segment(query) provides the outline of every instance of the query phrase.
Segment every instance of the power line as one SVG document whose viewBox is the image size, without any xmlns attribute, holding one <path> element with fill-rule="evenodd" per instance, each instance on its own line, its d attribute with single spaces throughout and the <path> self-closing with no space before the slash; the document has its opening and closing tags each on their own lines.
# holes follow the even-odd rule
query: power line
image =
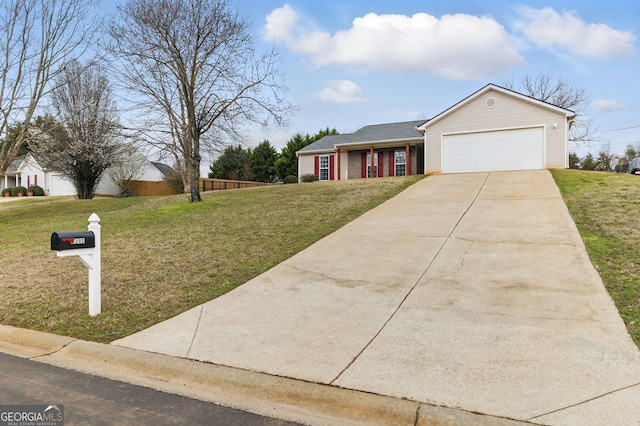
<svg viewBox="0 0 640 426">
<path fill-rule="evenodd" d="M 636 126 L 632 126 L 623 128 L 612 129 L 604 131 L 602 131 L 599 133 L 604 133 L 617 131 L 626 130 L 637 128 L 640 128 L 640 125 L 634 125 Z"/>
</svg>

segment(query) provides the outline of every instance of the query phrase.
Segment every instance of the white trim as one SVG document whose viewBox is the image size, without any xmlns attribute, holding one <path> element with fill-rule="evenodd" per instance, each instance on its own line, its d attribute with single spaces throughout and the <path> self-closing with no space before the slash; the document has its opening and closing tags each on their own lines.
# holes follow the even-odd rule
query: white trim
<svg viewBox="0 0 640 426">
<path fill-rule="evenodd" d="M 467 131 L 451 132 L 442 133 L 442 135 L 455 135 L 475 133 L 481 133 L 503 131 L 516 130 L 520 130 L 532 128 L 540 128 L 540 127 L 544 128 L 546 134 L 546 124 L 532 124 L 530 125 L 520 126 L 491 128 L 483 129 L 479 129 Z"/>
<path fill-rule="evenodd" d="M 564 125 L 564 130 L 565 136 L 564 134 L 565 145 L 564 143 L 565 149 L 565 169 L 569 169 L 570 168 L 569 159 L 569 129 L 570 125 L 569 124 L 571 120 L 567 120 L 567 122 L 565 126 Z"/>
<path fill-rule="evenodd" d="M 325 154 L 323 155 L 319 155 L 318 158 L 318 177 L 319 181 L 329 181 L 331 180 L 330 171 L 331 173 L 331 168 L 330 166 L 331 162 L 331 158 L 330 158 L 332 154 Z M 326 175 L 327 179 L 322 179 L 322 173 L 323 169 L 327 171 Z M 326 167 L 322 167 L 323 158 L 326 158 Z"/>
<path fill-rule="evenodd" d="M 328 155 L 334 153 L 335 153 L 335 148 L 333 149 L 329 148 L 329 149 L 324 148 L 326 149 L 318 150 L 298 151 L 296 152 L 296 156 L 305 155 L 324 155 L 324 154 Z"/>
</svg>

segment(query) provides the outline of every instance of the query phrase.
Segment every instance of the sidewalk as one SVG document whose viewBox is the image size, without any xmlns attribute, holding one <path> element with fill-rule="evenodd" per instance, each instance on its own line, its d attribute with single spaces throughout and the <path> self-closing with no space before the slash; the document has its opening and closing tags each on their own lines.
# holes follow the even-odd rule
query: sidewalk
<svg viewBox="0 0 640 426">
<path fill-rule="evenodd" d="M 258 374 L 343 392 L 349 389 L 412 408 L 441 406 L 494 416 L 483 420 L 513 419 L 541 424 L 635 424 L 640 417 L 640 356 L 588 256 L 556 186 L 548 171 L 532 171 L 431 176 L 293 257 L 228 294 L 143 331 L 117 341 L 109 348 L 122 347 L 227 366 L 249 374 Z"/>
<path fill-rule="evenodd" d="M 7 202 L 23 200 L 30 198 L 28 197 L 8 197 L 0 196 L 0 202 Z"/>
</svg>

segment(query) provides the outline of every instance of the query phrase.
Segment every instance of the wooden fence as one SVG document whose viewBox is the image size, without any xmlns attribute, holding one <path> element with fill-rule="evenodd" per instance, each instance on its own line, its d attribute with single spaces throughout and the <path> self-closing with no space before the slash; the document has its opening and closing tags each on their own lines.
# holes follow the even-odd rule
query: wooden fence
<svg viewBox="0 0 640 426">
<path fill-rule="evenodd" d="M 239 189 L 264 186 L 274 185 L 270 183 L 247 181 L 232 180 L 205 178 L 200 178 L 200 192 L 219 190 Z M 169 182 L 165 181 L 143 181 L 137 180 L 132 182 L 131 189 L 137 196 L 156 196 L 173 195 L 181 192 L 175 190 Z"/>
<path fill-rule="evenodd" d="M 221 179 L 207 178 L 200 178 L 200 192 L 219 190 L 241 189 L 246 188 L 265 186 L 274 185 L 270 183 L 248 181 L 232 180 Z"/>
<path fill-rule="evenodd" d="M 132 182 L 132 191 L 138 196 L 158 196 L 178 194 L 179 192 L 175 190 L 169 182 L 165 181 L 143 181 L 137 180 Z"/>
</svg>

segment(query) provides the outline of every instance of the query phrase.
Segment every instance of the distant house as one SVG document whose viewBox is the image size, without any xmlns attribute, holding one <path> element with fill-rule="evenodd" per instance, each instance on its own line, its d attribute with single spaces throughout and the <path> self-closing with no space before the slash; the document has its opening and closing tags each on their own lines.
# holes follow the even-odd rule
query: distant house
<svg viewBox="0 0 640 426">
<path fill-rule="evenodd" d="M 170 180 L 176 176 L 178 176 L 178 172 L 170 166 L 163 163 L 145 161 L 131 188 L 134 193 L 140 196 L 149 196 L 172 195 L 180 192 L 171 184 Z"/>
<path fill-rule="evenodd" d="M 0 190 L 4 189 L 18 186 L 18 168 L 22 162 L 24 158 L 17 158 L 10 164 L 6 171 L 4 177 L 0 181 Z"/>
<path fill-rule="evenodd" d="M 8 169 L 2 181 L 2 188 L 20 186 L 28 187 L 34 185 L 42 187 L 46 195 L 55 196 L 77 195 L 73 183 L 66 179 L 56 166 L 48 163 L 41 158 L 30 153 L 24 157 L 14 160 Z M 155 183 L 164 181 L 165 174 L 174 170 L 169 166 L 161 163 L 153 163 L 145 159 L 141 163 L 140 169 L 136 175 L 136 181 L 149 182 Z M 100 182 L 94 193 L 98 196 L 118 196 L 119 190 L 107 170 L 103 174 Z"/>
<path fill-rule="evenodd" d="M 351 134 L 326 136 L 298 151 L 299 178 L 306 174 L 315 174 L 323 181 L 406 175 L 420 173 L 461 173 L 487 171 L 568 168 L 568 133 L 575 116 L 574 112 L 493 84 L 489 84 L 430 119 L 367 126 Z"/>
<path fill-rule="evenodd" d="M 22 160 L 17 169 L 17 179 L 16 186 L 23 186 L 28 188 L 29 186 L 36 185 L 43 188 L 45 195 L 57 196 L 68 195 L 75 195 L 76 191 L 72 183 L 64 178 L 57 168 L 50 165 L 32 154 L 27 154 Z"/>
<path fill-rule="evenodd" d="M 170 166 L 166 164 L 157 162 L 151 162 L 149 163 L 155 167 L 155 171 L 153 171 L 154 175 L 153 174 L 154 179 L 145 179 L 139 178 L 139 180 L 160 180 L 164 178 L 169 178 L 175 175 L 177 175 L 177 171 Z"/>
</svg>

